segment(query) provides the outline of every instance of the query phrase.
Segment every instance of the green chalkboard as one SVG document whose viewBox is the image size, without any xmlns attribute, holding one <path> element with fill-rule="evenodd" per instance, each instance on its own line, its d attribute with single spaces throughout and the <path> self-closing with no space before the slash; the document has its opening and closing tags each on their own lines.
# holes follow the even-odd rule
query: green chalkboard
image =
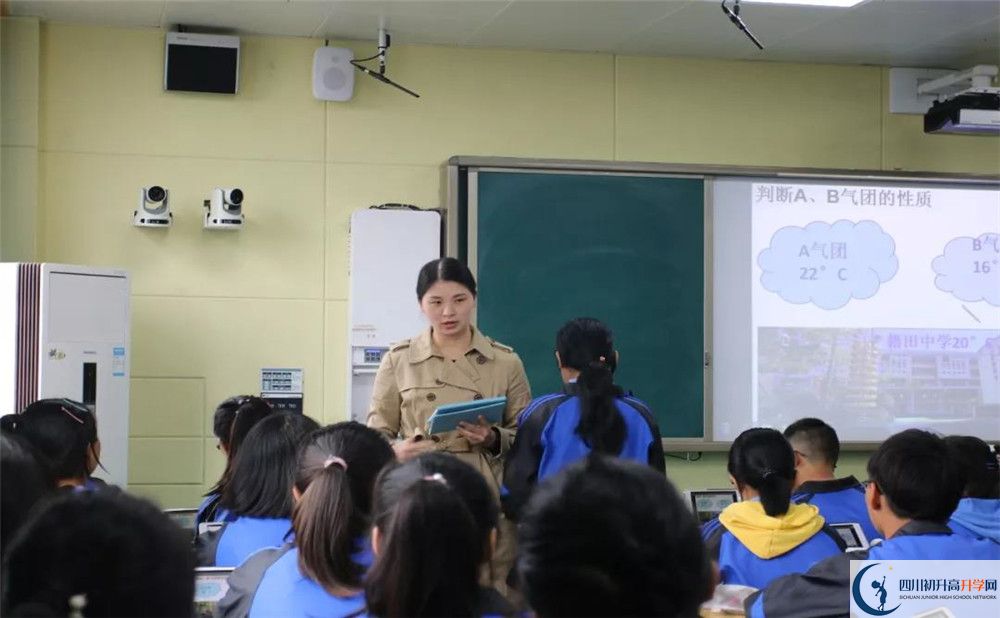
<svg viewBox="0 0 1000 618">
<path fill-rule="evenodd" d="M 560 380 L 554 356 L 554 336 L 562 324 L 573 317 L 588 316 L 603 320 L 613 329 L 621 358 L 616 381 L 652 406 L 664 437 L 701 438 L 704 434 L 704 192 L 702 179 L 606 174 L 479 172 L 469 203 L 469 257 L 477 269 L 479 288 L 477 324 L 486 334 L 514 347 L 524 361 L 534 396 L 559 390 Z"/>
</svg>

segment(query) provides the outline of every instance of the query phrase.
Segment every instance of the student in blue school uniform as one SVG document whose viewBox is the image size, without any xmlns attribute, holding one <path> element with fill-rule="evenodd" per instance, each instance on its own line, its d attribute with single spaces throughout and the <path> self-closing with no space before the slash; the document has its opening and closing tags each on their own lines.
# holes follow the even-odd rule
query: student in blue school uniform
<svg viewBox="0 0 1000 618">
<path fill-rule="evenodd" d="M 743 500 L 724 508 L 717 518 L 705 524 L 702 533 L 710 555 L 718 564 L 722 583 L 763 588 L 772 580 L 785 574 L 804 571 L 824 558 L 844 552 L 845 546 L 840 537 L 827 526 L 817 507 L 809 504 L 795 504 L 790 501 L 792 485 L 795 477 L 794 456 L 791 446 L 781 433 L 773 429 L 754 428 L 742 432 L 733 443 L 728 455 L 728 471 Z"/>
<path fill-rule="evenodd" d="M 217 448 L 226 456 L 226 466 L 219 480 L 205 495 L 197 510 L 195 527 L 202 523 L 209 522 L 232 521 L 236 517 L 218 507 L 225 488 L 232 476 L 233 461 L 247 434 L 257 422 L 274 412 L 269 403 L 261 398 L 250 396 L 235 396 L 225 399 L 215 410 L 213 417 L 213 432 L 218 440 Z"/>
<path fill-rule="evenodd" d="M 0 427 L 4 433 L 17 436 L 33 448 L 58 488 L 76 491 L 93 491 L 106 487 L 106 482 L 91 476 L 100 464 L 101 447 L 94 415 L 84 404 L 66 398 L 38 400 L 30 404 L 19 414 L 9 414 L 0 418 Z"/>
<path fill-rule="evenodd" d="M 1000 544 L 1000 466 L 996 452 L 987 444 L 979 438 L 971 436 L 949 436 L 944 439 L 954 460 L 960 465 L 965 481 L 963 496 L 947 524 L 954 533 L 975 538 L 984 538 Z"/>
<path fill-rule="evenodd" d="M 292 517 L 295 540 L 279 548 L 265 549 L 254 554 L 229 576 L 229 591 L 219 605 L 219 615 L 224 618 L 263 617 L 302 618 L 309 616 L 343 616 L 364 608 L 362 578 L 372 561 L 369 537 L 370 515 L 373 488 L 378 472 L 395 457 L 393 450 L 379 432 L 354 422 L 344 422 L 317 430 L 309 435 L 300 451 L 293 493 L 295 500 Z"/>
<path fill-rule="evenodd" d="M 697 616 L 700 604 L 712 597 L 716 578 L 692 513 L 664 475 L 640 463 L 592 454 L 539 485 L 525 509 L 520 528 L 517 571 L 524 596 L 535 616 L 637 616 L 686 617 Z"/>
<path fill-rule="evenodd" d="M 576 318 L 566 323 L 557 333 L 555 356 L 564 385 L 562 392 L 535 398 L 520 415 L 517 435 L 506 462 L 501 499 L 506 516 L 515 520 L 536 484 L 590 453 L 595 452 L 645 463 L 661 473 L 665 471 L 660 431 L 654 416 L 644 402 L 625 393 L 614 381 L 614 373 L 619 359 L 610 329 L 600 321 L 592 318 Z"/>
<path fill-rule="evenodd" d="M 480 587 L 480 574 L 488 565 L 496 546 L 499 509 L 493 492 L 482 475 L 470 465 L 448 453 L 429 453 L 385 469 L 377 480 L 374 496 L 372 540 L 375 562 L 365 580 L 366 613 L 383 618 L 438 616 L 507 616 L 515 614 L 514 610 L 494 588 Z"/>
<path fill-rule="evenodd" d="M 319 427 L 314 420 L 301 414 L 276 413 L 256 423 L 249 433 L 234 461 L 232 475 L 224 490 L 219 506 L 237 516 L 217 529 L 196 537 L 199 566 L 237 567 L 252 554 L 261 549 L 283 545 L 291 533 L 292 487 L 297 467 L 297 451 L 305 436 Z"/>
<path fill-rule="evenodd" d="M 872 522 L 885 540 L 867 550 L 855 551 L 825 559 L 804 573 L 789 575 L 775 580 L 765 589 L 750 596 L 745 603 L 747 617 L 803 618 L 849 614 L 850 560 L 1000 560 L 1000 546 L 992 541 L 955 534 L 946 525 L 962 494 L 963 478 L 958 464 L 954 461 L 944 440 L 926 431 L 911 429 L 894 435 L 881 444 L 869 460 L 865 499 Z"/>
<path fill-rule="evenodd" d="M 840 452 L 840 443 L 836 431 L 828 424 L 818 418 L 803 418 L 789 425 L 783 433 L 793 448 L 795 459 L 795 486 L 791 500 L 797 504 L 808 503 L 816 506 L 828 524 L 847 523 L 859 523 L 869 542 L 879 537 L 868 515 L 864 500 L 864 487 L 853 475 L 836 479 L 835 472 Z"/>
</svg>

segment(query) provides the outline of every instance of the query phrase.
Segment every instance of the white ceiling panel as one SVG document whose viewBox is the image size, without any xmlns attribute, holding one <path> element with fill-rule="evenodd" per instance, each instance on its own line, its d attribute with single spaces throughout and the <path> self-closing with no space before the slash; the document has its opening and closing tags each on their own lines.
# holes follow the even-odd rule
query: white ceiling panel
<svg viewBox="0 0 1000 618">
<path fill-rule="evenodd" d="M 382 23 L 389 29 L 395 43 L 413 43 L 459 45 L 471 36 L 510 4 L 510 0 L 481 0 L 473 1 L 437 0 L 381 1 L 338 0 L 327 3 L 331 10 L 326 20 L 314 36 L 328 38 L 375 39 L 378 26 Z"/>
<path fill-rule="evenodd" d="M 471 45 L 497 47 L 512 46 L 537 49 L 586 51 L 598 51 L 614 49 L 650 23 L 684 6 L 687 2 L 651 2 L 647 0 L 605 0 L 573 3 L 562 0 L 522 1 L 513 3 L 466 42 Z"/>
<path fill-rule="evenodd" d="M 167 0 L 162 25 L 168 27 L 180 25 L 202 28 L 207 27 L 234 31 L 238 33 L 265 34 L 284 36 L 309 36 L 321 25 L 330 11 L 330 3 L 317 1 L 309 2 L 277 2 L 266 0 L 215 0 L 211 1 Z"/>
<path fill-rule="evenodd" d="M 10 0 L 8 4 L 10 16 L 36 16 L 46 20 L 128 27 L 159 27 L 164 4 L 164 0 L 135 1 L 131 0 Z"/>
<path fill-rule="evenodd" d="M 1000 0 L 868 0 L 850 9 L 744 3 L 741 16 L 767 48 L 760 52 L 724 15 L 717 0 L 12 0 L 8 4 L 10 15 L 33 15 L 45 20 L 136 27 L 170 28 L 180 23 L 194 30 L 215 29 L 226 32 L 374 41 L 379 25 L 387 26 L 395 43 L 487 46 L 505 48 L 592 51 L 638 55 L 679 56 L 821 63 L 877 64 L 898 66 L 961 67 L 973 63 L 1000 63 Z"/>
</svg>

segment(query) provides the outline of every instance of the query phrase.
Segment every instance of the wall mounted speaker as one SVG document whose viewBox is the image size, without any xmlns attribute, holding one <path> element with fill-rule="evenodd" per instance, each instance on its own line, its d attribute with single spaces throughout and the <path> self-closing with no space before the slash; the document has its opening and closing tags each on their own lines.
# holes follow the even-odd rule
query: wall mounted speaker
<svg viewBox="0 0 1000 618">
<path fill-rule="evenodd" d="M 349 101 L 353 95 L 354 81 L 354 68 L 350 62 L 354 57 L 353 51 L 350 49 L 325 46 L 315 50 L 313 65 L 313 93 L 315 98 L 327 101 Z"/>
</svg>

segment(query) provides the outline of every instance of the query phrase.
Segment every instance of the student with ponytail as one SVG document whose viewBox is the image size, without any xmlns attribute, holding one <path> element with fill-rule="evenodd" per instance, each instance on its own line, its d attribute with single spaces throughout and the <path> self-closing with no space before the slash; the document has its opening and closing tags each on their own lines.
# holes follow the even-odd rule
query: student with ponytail
<svg viewBox="0 0 1000 618">
<path fill-rule="evenodd" d="M 482 475 L 469 465 L 449 454 L 429 453 L 384 470 L 376 483 L 374 500 L 372 542 L 375 562 L 365 581 L 367 613 L 377 617 L 472 616 L 513 615 L 514 611 L 496 590 L 479 586 L 479 572 L 489 562 L 497 540 L 498 507 L 494 496 Z"/>
<path fill-rule="evenodd" d="M 92 491 L 103 487 L 107 484 L 90 476 L 100 464 L 101 445 L 98 436 L 95 417 L 84 404 L 64 399 L 44 399 L 31 403 L 19 414 L 9 414 L 0 418 L 0 428 L 5 434 L 18 436 L 33 448 L 58 488 L 68 488 L 78 491 Z"/>
<path fill-rule="evenodd" d="M 639 399 L 627 395 L 613 382 L 618 360 L 611 331 L 601 321 L 591 318 L 577 318 L 566 323 L 557 334 L 555 356 L 564 385 L 562 392 L 543 396 L 532 401 L 520 416 L 518 432 L 506 464 L 501 499 L 505 514 L 515 520 L 537 483 L 593 452 L 645 463 L 659 472 L 664 473 L 664 457 L 659 428 L 648 406 Z"/>
<path fill-rule="evenodd" d="M 309 433 L 320 427 L 314 420 L 301 414 L 289 413 L 275 413 L 256 423 L 247 435 L 245 441 L 233 462 L 232 475 L 223 492 L 219 507 L 236 516 L 232 521 L 223 523 L 219 529 L 200 534 L 195 541 L 200 566 L 237 567 L 251 555 L 261 549 L 282 546 L 291 532 L 292 486 L 295 479 L 297 454 L 301 443 Z"/>
<path fill-rule="evenodd" d="M 742 501 L 730 505 L 715 519 L 704 525 L 702 534 L 711 557 L 718 562 L 722 583 L 746 585 L 761 589 L 774 579 L 786 574 L 805 571 L 820 560 L 844 551 L 845 545 L 837 533 L 827 526 L 817 507 L 808 503 L 796 504 L 790 502 L 795 476 L 795 457 L 791 446 L 781 433 L 773 429 L 754 428 L 742 432 L 733 443 L 728 455 L 728 469 L 731 481 L 740 493 Z"/>
<path fill-rule="evenodd" d="M 373 561 L 368 538 L 373 486 L 378 472 L 394 458 L 393 450 L 378 432 L 355 422 L 344 422 L 314 431 L 307 437 L 300 450 L 292 493 L 295 501 L 292 513 L 293 543 L 257 552 L 229 577 L 230 591 L 219 605 L 220 615 L 229 618 L 280 616 L 284 617 L 343 616 L 363 608 L 362 576 Z"/>
</svg>

